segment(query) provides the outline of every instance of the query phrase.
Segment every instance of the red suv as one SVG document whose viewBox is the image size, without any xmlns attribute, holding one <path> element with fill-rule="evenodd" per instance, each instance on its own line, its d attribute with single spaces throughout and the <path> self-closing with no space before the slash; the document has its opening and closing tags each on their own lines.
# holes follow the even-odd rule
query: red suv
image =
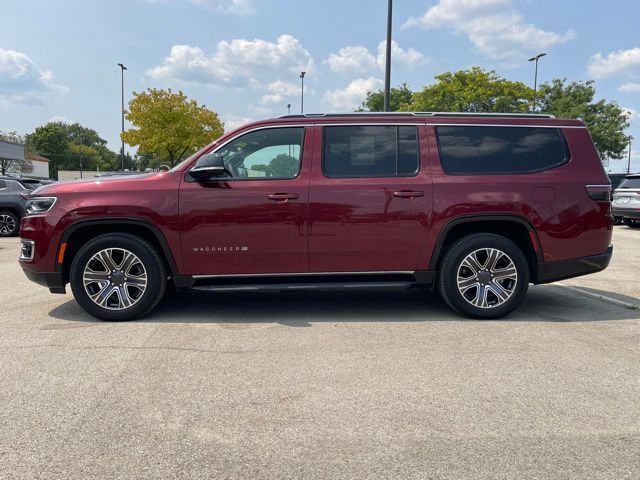
<svg viewBox="0 0 640 480">
<path fill-rule="evenodd" d="M 529 286 L 595 272 L 606 268 L 612 255 L 610 185 L 587 129 L 581 121 L 556 119 L 546 115 L 419 113 L 377 114 L 293 115 L 250 124 L 227 134 L 167 172 L 60 183 L 39 188 L 30 195 L 27 216 L 21 221 L 21 264 L 28 278 L 61 294 L 69 282 L 77 302 L 91 315 L 112 321 L 143 316 L 160 302 L 168 286 L 219 292 L 432 287 L 458 312 L 475 318 L 496 318 L 509 313 L 521 302 Z"/>
</svg>

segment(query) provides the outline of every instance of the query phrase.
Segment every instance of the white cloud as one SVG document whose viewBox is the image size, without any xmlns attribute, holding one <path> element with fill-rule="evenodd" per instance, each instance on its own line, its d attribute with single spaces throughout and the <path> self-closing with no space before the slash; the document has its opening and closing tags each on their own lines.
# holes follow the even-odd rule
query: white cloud
<svg viewBox="0 0 640 480">
<path fill-rule="evenodd" d="M 224 129 L 225 133 L 233 130 L 244 125 L 255 121 L 255 119 L 251 117 L 247 116 L 243 116 L 228 114 L 229 115 L 222 114 L 221 118 L 224 124 Z"/>
<path fill-rule="evenodd" d="M 342 48 L 336 53 L 331 53 L 324 62 L 332 71 L 342 73 L 348 73 L 361 72 L 374 69 L 384 69 L 386 52 L 385 54 L 386 40 L 379 43 L 376 57 L 366 47 L 360 46 L 349 46 Z M 392 60 L 394 64 L 398 64 L 406 66 L 410 68 L 426 63 L 429 59 L 421 52 L 412 48 L 405 50 L 400 47 L 397 42 L 392 41 L 391 45 L 392 51 Z"/>
<path fill-rule="evenodd" d="M 628 82 L 619 87 L 618 90 L 622 92 L 626 92 L 635 93 L 640 92 L 640 83 Z"/>
<path fill-rule="evenodd" d="M 73 121 L 64 116 L 56 115 L 55 115 L 50 118 L 49 117 L 48 123 L 65 123 L 70 124 L 74 123 Z"/>
<path fill-rule="evenodd" d="M 588 70 L 589 74 L 596 78 L 603 78 L 637 69 L 640 65 L 640 47 L 617 51 L 609 53 L 605 58 L 600 52 L 593 55 L 589 61 Z"/>
<path fill-rule="evenodd" d="M 192 4 L 209 9 L 213 11 L 224 13 L 228 13 L 240 15 L 247 15 L 255 12 L 254 4 L 254 0 L 189 0 Z M 150 4 L 166 4 L 171 0 L 144 0 Z"/>
<path fill-rule="evenodd" d="M 255 77 L 264 76 L 272 77 L 286 72 L 289 76 L 303 71 L 311 72 L 314 68 L 314 62 L 309 53 L 294 36 L 280 35 L 275 43 L 259 39 L 250 40 L 240 39 L 219 42 L 211 54 L 205 53 L 201 48 L 187 45 L 174 45 L 169 54 L 161 64 L 147 71 L 147 74 L 156 79 L 172 79 L 214 85 L 227 85 L 240 86 L 238 82 L 253 83 L 258 82 Z"/>
<path fill-rule="evenodd" d="M 546 50 L 553 46 L 575 38 L 574 32 L 570 30 L 563 34 L 543 30 L 525 21 L 522 15 L 513 8 L 510 0 L 439 0 L 438 4 L 431 7 L 421 16 L 411 17 L 403 24 L 401 28 L 418 27 L 426 29 L 443 27 L 448 28 L 459 34 L 464 34 L 478 50 L 490 58 L 509 62 L 526 60 L 527 55 Z"/>
<path fill-rule="evenodd" d="M 261 103 L 265 104 L 274 103 L 280 103 L 286 98 L 300 95 L 301 91 L 301 85 L 279 80 L 269 83 L 266 87 L 267 93 L 262 98 Z M 311 88 L 310 90 L 305 89 L 305 93 L 312 94 Z"/>
<path fill-rule="evenodd" d="M 383 81 L 373 76 L 368 78 L 361 78 L 353 80 L 345 89 L 339 89 L 327 91 L 323 97 L 323 102 L 327 104 L 336 111 L 350 111 L 355 107 L 359 106 L 361 102 L 365 99 L 367 92 L 379 90 L 383 85 Z"/>
<path fill-rule="evenodd" d="M 68 93 L 68 88 L 57 83 L 52 72 L 47 70 L 42 70 L 24 53 L 12 50 L 7 50 L 0 48 L 0 100 L 9 103 L 31 103 L 40 104 L 44 103 L 47 95 L 51 93 L 64 94 Z"/>
</svg>

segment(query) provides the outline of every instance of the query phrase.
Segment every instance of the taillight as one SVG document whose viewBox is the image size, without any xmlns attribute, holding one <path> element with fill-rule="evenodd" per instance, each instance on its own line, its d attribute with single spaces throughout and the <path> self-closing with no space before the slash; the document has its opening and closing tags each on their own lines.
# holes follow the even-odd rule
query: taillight
<svg viewBox="0 0 640 480">
<path fill-rule="evenodd" d="M 585 188 L 590 198 L 596 201 L 610 201 L 611 195 L 611 185 L 587 185 Z"/>
</svg>

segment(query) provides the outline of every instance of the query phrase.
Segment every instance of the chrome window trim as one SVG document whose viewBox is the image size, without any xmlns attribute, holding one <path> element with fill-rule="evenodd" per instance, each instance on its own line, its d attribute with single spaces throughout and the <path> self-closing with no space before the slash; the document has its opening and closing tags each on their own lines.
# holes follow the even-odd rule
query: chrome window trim
<svg viewBox="0 0 640 480">
<path fill-rule="evenodd" d="M 512 124 L 470 123 L 445 123 L 423 122 L 418 123 L 412 122 L 393 122 L 385 121 L 383 122 L 352 122 L 330 123 L 317 123 L 316 126 L 400 126 L 449 126 L 472 127 L 476 126 L 481 127 L 507 127 L 530 128 L 581 129 L 586 129 L 586 126 L 574 126 L 552 125 L 522 125 Z"/>
</svg>

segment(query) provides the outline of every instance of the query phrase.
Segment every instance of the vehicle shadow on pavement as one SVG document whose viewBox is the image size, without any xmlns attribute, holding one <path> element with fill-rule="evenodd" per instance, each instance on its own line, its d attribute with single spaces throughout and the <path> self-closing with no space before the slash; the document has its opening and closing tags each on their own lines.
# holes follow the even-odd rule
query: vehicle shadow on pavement
<svg viewBox="0 0 640 480">
<path fill-rule="evenodd" d="M 158 307 L 140 322 L 177 323 L 276 323 L 293 327 L 311 327 L 313 322 L 423 322 L 446 321 L 474 321 L 458 315 L 446 306 L 437 293 L 417 289 L 403 292 L 300 292 L 213 294 L 189 291 L 176 293 L 164 299 Z M 500 321 L 523 322 L 581 322 L 640 319 L 640 310 L 634 310 L 582 295 L 560 285 L 532 286 L 522 305 L 511 314 Z M 99 321 L 86 313 L 72 300 L 60 305 L 49 312 L 50 316 L 61 320 L 85 322 Z M 626 297 L 629 303 L 638 303 L 638 299 Z M 603 291 L 598 294 L 610 296 L 610 292 Z"/>
</svg>

